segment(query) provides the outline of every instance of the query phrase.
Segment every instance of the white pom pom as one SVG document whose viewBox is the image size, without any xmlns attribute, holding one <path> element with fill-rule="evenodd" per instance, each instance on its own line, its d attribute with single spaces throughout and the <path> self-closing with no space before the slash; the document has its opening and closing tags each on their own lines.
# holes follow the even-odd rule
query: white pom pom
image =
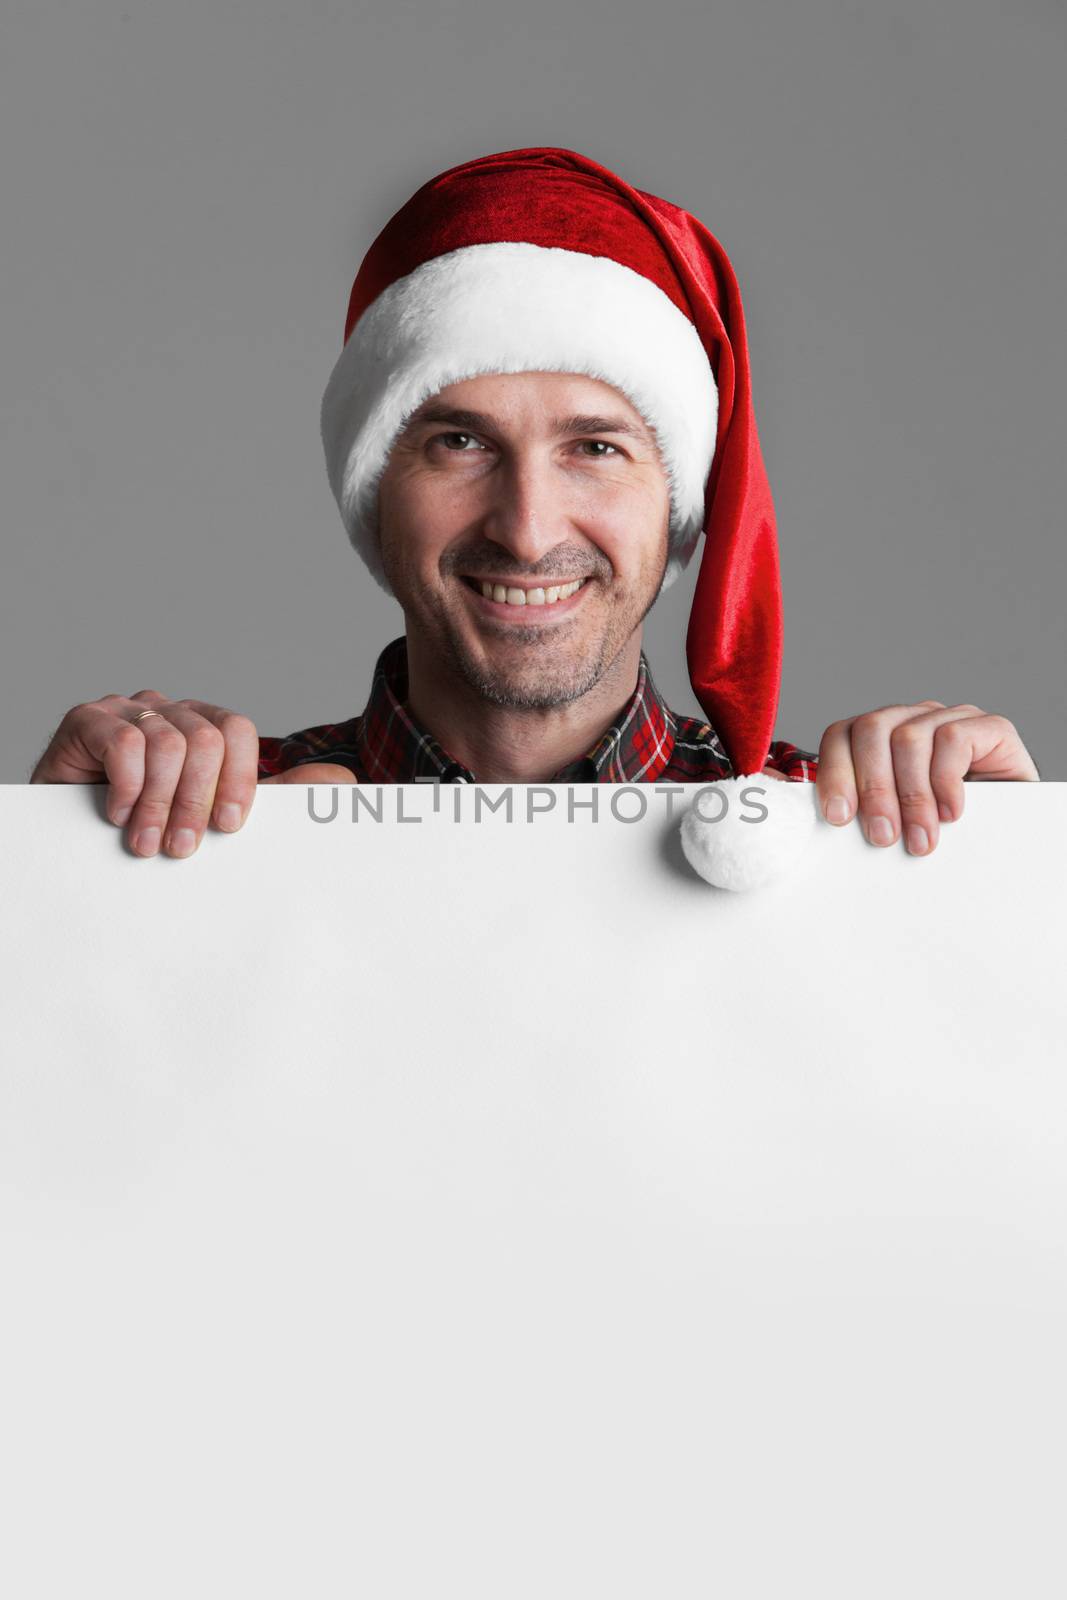
<svg viewBox="0 0 1067 1600">
<path fill-rule="evenodd" d="M 701 789 L 680 821 L 681 843 L 688 862 L 703 879 L 719 888 L 737 891 L 752 890 L 784 876 L 801 858 L 814 832 L 817 815 L 816 784 L 784 781 L 758 774 L 720 780 Z"/>
</svg>

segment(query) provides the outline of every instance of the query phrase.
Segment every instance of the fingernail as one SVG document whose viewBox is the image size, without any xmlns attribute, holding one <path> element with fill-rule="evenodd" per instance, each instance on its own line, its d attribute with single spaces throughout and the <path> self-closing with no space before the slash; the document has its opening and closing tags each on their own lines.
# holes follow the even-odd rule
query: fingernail
<svg viewBox="0 0 1067 1600">
<path fill-rule="evenodd" d="M 893 842 L 894 831 L 891 823 L 887 817 L 881 816 L 875 816 L 868 824 L 868 838 L 873 845 L 886 846 Z"/>
<path fill-rule="evenodd" d="M 132 803 L 121 807 L 112 813 L 111 819 L 116 826 L 122 827 L 127 823 L 132 813 Z"/>
<path fill-rule="evenodd" d="M 237 830 L 241 825 L 242 818 L 241 807 L 232 801 L 220 805 L 217 817 L 217 824 L 220 829 L 227 831 Z"/>
<path fill-rule="evenodd" d="M 833 795 L 828 802 L 826 809 L 826 819 L 833 824 L 841 824 L 847 822 L 851 814 L 851 808 L 847 799 L 842 795 Z"/>
<path fill-rule="evenodd" d="M 147 856 L 155 854 L 159 847 L 161 835 L 161 829 L 155 827 L 144 830 L 138 834 L 134 841 L 133 846 L 137 853 Z"/>
<path fill-rule="evenodd" d="M 951 822 L 953 819 L 953 813 L 951 809 L 944 801 L 939 804 L 939 815 L 942 822 Z"/>
<path fill-rule="evenodd" d="M 928 835 L 922 827 L 917 825 L 910 825 L 906 831 L 906 841 L 908 852 L 917 855 L 921 855 L 927 852 L 929 845 Z"/>
<path fill-rule="evenodd" d="M 170 836 L 167 848 L 170 855 L 180 858 L 189 856 L 196 847 L 196 836 L 193 830 L 186 827 L 176 829 Z"/>
</svg>

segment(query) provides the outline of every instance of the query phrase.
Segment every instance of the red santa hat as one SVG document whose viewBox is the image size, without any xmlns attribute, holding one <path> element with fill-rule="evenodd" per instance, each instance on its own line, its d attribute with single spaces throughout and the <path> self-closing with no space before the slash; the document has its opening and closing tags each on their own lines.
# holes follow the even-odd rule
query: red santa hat
<svg viewBox="0 0 1067 1600">
<path fill-rule="evenodd" d="M 426 182 L 389 221 L 370 247 L 357 273 L 349 301 L 343 347 L 322 399 L 321 428 L 330 482 L 351 542 L 388 593 L 378 545 L 377 489 L 391 446 L 412 410 L 446 386 L 483 373 L 560 370 L 601 379 L 624 394 L 655 432 L 671 490 L 669 557 L 662 588 L 674 581 L 693 555 L 702 531 L 705 540 L 687 634 L 687 663 L 696 698 L 720 737 L 737 776 L 761 773 L 768 754 L 779 698 L 782 631 L 776 521 L 753 412 L 743 309 L 737 281 L 723 248 L 702 223 L 676 204 L 633 187 L 595 161 L 567 149 L 529 148 L 498 153 L 458 165 Z"/>
</svg>

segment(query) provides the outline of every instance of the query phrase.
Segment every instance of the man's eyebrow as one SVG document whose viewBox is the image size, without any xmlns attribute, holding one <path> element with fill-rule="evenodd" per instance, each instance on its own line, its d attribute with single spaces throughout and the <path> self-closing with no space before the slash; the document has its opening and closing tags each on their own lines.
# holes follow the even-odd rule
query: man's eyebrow
<svg viewBox="0 0 1067 1600">
<path fill-rule="evenodd" d="M 584 434 L 617 433 L 650 443 L 650 436 L 647 430 L 623 417 L 604 414 L 573 414 L 567 417 L 553 419 L 552 427 L 556 436 L 563 437 Z M 430 402 L 418 408 L 408 420 L 404 431 L 425 423 L 447 424 L 456 428 L 477 432 L 493 432 L 493 420 L 474 410 L 450 407 Z"/>
</svg>

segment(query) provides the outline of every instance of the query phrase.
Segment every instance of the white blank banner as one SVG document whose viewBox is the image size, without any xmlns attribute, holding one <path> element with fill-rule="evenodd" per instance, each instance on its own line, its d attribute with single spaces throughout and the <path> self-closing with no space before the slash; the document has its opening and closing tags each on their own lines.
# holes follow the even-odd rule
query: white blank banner
<svg viewBox="0 0 1067 1600">
<path fill-rule="evenodd" d="M 878 1600 L 1067 1594 L 1067 1081 L 1063 971 L 1067 784 L 967 784 L 965 813 L 924 860 L 821 824 L 794 875 L 750 896 L 714 891 L 687 868 L 662 795 L 631 825 L 610 815 L 606 785 L 558 791 L 552 812 L 474 815 L 473 789 L 383 789 L 380 823 L 341 789 L 335 821 L 311 821 L 304 788 L 263 787 L 241 835 L 210 834 L 191 861 L 135 860 L 101 817 L 102 789 L 4 787 L 4 1057 L 0 1089 L 0 1592 L 7 1600 L 302 1596 L 312 1600 L 620 1600 Z M 566 810 L 599 788 L 600 816 Z"/>
</svg>

